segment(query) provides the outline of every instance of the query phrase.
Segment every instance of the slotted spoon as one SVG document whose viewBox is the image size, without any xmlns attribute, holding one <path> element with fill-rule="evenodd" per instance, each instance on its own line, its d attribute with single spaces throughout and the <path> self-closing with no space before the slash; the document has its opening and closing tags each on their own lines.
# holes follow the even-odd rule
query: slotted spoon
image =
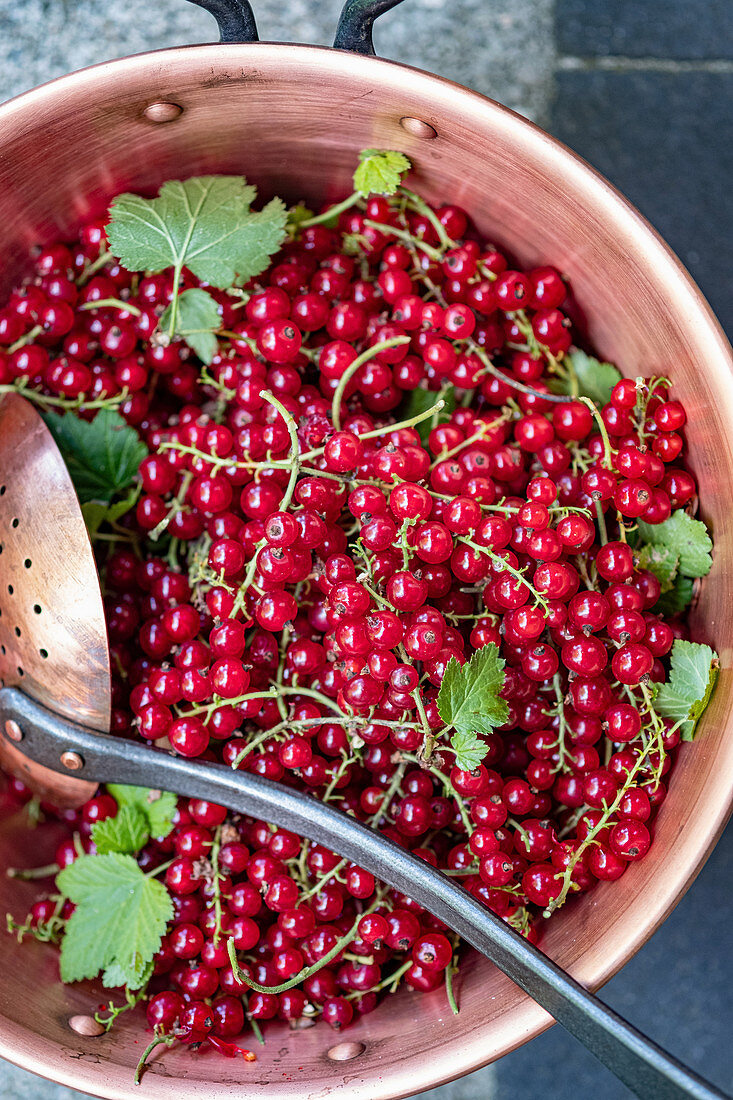
<svg viewBox="0 0 733 1100">
<path fill-rule="evenodd" d="M 377 832 L 315 798 L 263 778 L 218 764 L 192 762 L 156 749 L 108 736 L 112 681 L 104 613 L 97 571 L 78 499 L 56 444 L 35 408 L 20 394 L 7 394 L 0 405 L 0 764 L 57 805 L 79 806 L 91 796 L 100 781 L 153 787 L 224 804 L 232 809 L 294 831 L 332 849 L 429 910 L 494 963 L 582 1043 L 642 1100 L 731 1100 L 691 1071 L 621 1018 L 447 876 Z"/>
</svg>

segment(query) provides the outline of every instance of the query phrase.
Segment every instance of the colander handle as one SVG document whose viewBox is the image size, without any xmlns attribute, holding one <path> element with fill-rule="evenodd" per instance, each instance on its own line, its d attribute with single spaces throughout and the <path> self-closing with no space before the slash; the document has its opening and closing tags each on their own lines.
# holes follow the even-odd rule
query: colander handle
<svg viewBox="0 0 733 1100">
<path fill-rule="evenodd" d="M 32 760 L 52 770 L 86 780 L 158 787 L 185 796 L 221 803 L 238 812 L 273 823 L 314 840 L 359 865 L 385 883 L 415 900 L 488 958 L 570 1032 L 642 1100 L 730 1100 L 627 1023 L 449 877 L 368 826 L 311 796 L 251 773 L 236 771 L 224 765 L 191 761 L 133 742 L 98 734 L 56 716 L 16 688 L 0 688 L 0 729 L 13 732 L 12 743 Z"/>
<path fill-rule="evenodd" d="M 373 24 L 380 15 L 398 5 L 403 0 L 347 0 L 341 12 L 333 47 L 367 55 L 375 55 L 372 36 Z M 245 43 L 258 41 L 258 33 L 254 14 L 249 0 L 188 0 L 210 12 L 216 20 L 220 31 L 220 41 L 226 43 Z"/>
</svg>

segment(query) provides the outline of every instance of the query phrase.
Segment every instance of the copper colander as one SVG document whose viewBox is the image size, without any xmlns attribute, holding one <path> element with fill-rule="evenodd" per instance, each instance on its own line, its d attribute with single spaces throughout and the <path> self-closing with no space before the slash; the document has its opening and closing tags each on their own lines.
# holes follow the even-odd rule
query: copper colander
<svg viewBox="0 0 733 1100">
<path fill-rule="evenodd" d="M 415 187 L 429 199 L 452 199 L 471 212 L 479 231 L 509 250 L 522 265 L 556 262 L 571 281 L 575 320 L 601 355 L 617 363 L 626 375 L 669 373 L 688 411 L 689 460 L 699 480 L 704 516 L 716 536 L 715 564 L 693 616 L 698 635 L 717 647 L 722 665 L 719 686 L 693 746 L 683 746 L 650 854 L 615 883 L 601 886 L 553 918 L 542 945 L 547 953 L 588 987 L 600 986 L 644 943 L 690 885 L 726 822 L 733 790 L 731 644 L 733 616 L 729 591 L 733 557 L 729 485 L 733 474 L 733 366 L 730 349 L 701 294 L 659 237 L 613 188 L 568 150 L 516 114 L 449 81 L 371 57 L 313 47 L 253 43 L 202 46 L 160 51 L 96 66 L 31 91 L 0 108 L 0 277 L 6 291 L 22 273 L 30 245 L 72 235 L 80 222 L 103 212 L 110 197 L 122 190 L 154 192 L 165 179 L 212 172 L 243 173 L 265 193 L 317 203 L 347 194 L 357 153 L 364 147 L 402 148 L 415 164 Z M 253 1065 L 182 1049 L 155 1058 L 139 1091 L 131 1078 L 144 1043 L 141 1016 L 126 1014 L 108 1037 L 84 1038 L 69 1030 L 68 1019 L 108 998 L 94 982 L 65 988 L 57 980 L 56 950 L 37 944 L 19 945 L 4 935 L 0 940 L 0 1055 L 47 1077 L 98 1096 L 169 1098 L 218 1096 L 235 1089 L 257 1100 L 290 1096 L 315 1100 L 334 1090 L 357 1100 L 407 1096 L 473 1070 L 518 1046 L 550 1024 L 550 1017 L 485 960 L 469 960 L 462 969 L 459 1017 L 449 1014 L 442 991 L 427 996 L 400 992 L 339 1038 L 322 1026 L 293 1031 L 276 1024 Z M 43 862 L 38 840 L 10 816 L 0 823 L 0 850 L 5 865 Z M 34 886 L 2 878 L 0 910 L 17 912 L 36 895 Z"/>
</svg>

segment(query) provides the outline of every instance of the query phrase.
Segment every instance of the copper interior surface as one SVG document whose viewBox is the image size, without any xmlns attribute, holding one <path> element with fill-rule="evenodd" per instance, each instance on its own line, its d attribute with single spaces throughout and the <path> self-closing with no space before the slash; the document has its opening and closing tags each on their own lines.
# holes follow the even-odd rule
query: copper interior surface
<svg viewBox="0 0 733 1100">
<path fill-rule="evenodd" d="M 392 63 L 317 48 L 260 44 L 244 46 L 205 46 L 154 53 L 98 66 L 32 91 L 0 109 L 0 242 L 6 286 L 18 275 L 30 244 L 62 238 L 124 188 L 153 192 L 163 180 L 208 172 L 242 172 L 266 193 L 317 203 L 347 194 L 357 151 L 365 147 L 401 148 L 415 163 L 413 186 L 428 198 L 454 200 L 469 209 L 481 232 L 510 250 L 522 265 L 555 262 L 569 278 L 574 294 L 574 315 L 596 349 L 629 375 L 669 373 L 687 409 L 690 462 L 699 480 L 704 514 L 717 540 L 715 564 L 694 614 L 699 636 L 716 646 L 723 664 L 718 689 L 693 746 L 683 746 L 650 854 L 615 883 L 601 886 L 552 920 L 541 947 L 588 987 L 600 986 L 646 941 L 694 878 L 729 815 L 733 777 L 730 583 L 733 549 L 729 484 L 733 473 L 733 376 L 730 351 L 704 300 L 681 266 L 648 225 L 605 181 L 559 144 L 512 112 L 454 84 Z M 55 949 L 0 937 L 0 1055 L 48 1077 L 101 1097 L 217 1097 L 235 1088 L 256 1099 L 292 1096 L 317 1100 L 332 1091 L 357 1100 L 407 1096 L 468 1072 L 511 1050 L 547 1026 L 550 1018 L 488 962 L 470 957 L 460 970 L 460 1016 L 452 1017 L 442 990 L 426 996 L 402 991 L 337 1039 L 325 1025 L 292 1032 L 278 1024 L 252 1064 L 184 1050 L 156 1052 L 141 1091 L 133 1089 L 132 1072 L 146 1041 L 138 1015 L 126 1014 L 107 1037 L 85 1038 L 69 1030 L 67 1020 L 107 998 L 93 983 L 67 988 L 58 985 Z M 0 832 L 4 862 L 23 866 L 44 862 L 38 839 L 6 819 Z M 37 887 L 1 878 L 2 906 L 20 916 Z M 327 1056 L 341 1037 L 365 1049 L 346 1061 Z M 178 105 L 176 112 L 145 109 L 161 102 Z M 404 118 L 420 120 L 426 127 L 400 125 Z"/>
</svg>

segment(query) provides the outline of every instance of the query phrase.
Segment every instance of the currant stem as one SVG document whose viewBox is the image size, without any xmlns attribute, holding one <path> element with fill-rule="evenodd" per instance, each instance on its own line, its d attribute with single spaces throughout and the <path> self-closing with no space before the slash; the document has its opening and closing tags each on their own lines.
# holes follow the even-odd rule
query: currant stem
<svg viewBox="0 0 733 1100">
<path fill-rule="evenodd" d="M 6 877 L 13 879 L 17 879 L 23 881 L 30 881 L 52 877 L 56 875 L 60 869 L 59 865 L 55 863 L 50 865 L 34 868 L 25 869 L 11 868 L 6 868 Z"/>
<path fill-rule="evenodd" d="M 394 236 L 401 240 L 409 243 L 422 251 L 431 259 L 437 262 L 441 261 L 443 257 L 442 251 L 431 246 L 419 238 L 415 237 L 407 231 L 388 224 L 374 221 L 366 218 L 364 224 L 369 227 L 388 236 Z"/>
<path fill-rule="evenodd" d="M 370 825 L 373 829 L 377 829 L 382 820 L 386 815 L 393 798 L 400 790 L 402 781 L 406 768 L 406 762 L 402 761 L 397 767 L 378 809 L 370 820 Z"/>
<path fill-rule="evenodd" d="M 259 984 L 240 968 L 236 955 L 236 950 L 232 936 L 227 941 L 227 949 L 233 974 L 238 982 L 246 985 L 260 993 L 278 994 L 293 988 L 310 976 L 326 966 L 350 943 L 356 938 L 359 924 L 363 916 L 370 914 L 381 904 L 382 897 L 378 897 L 365 911 L 357 916 L 350 929 L 334 944 L 333 948 L 314 964 L 304 968 L 297 974 L 287 981 L 275 986 L 270 987 Z"/>
<path fill-rule="evenodd" d="M 259 396 L 277 410 L 285 422 L 290 437 L 291 447 L 291 452 L 289 459 L 291 469 L 289 481 L 279 507 L 280 511 L 286 511 L 290 505 L 300 469 L 300 449 L 296 425 L 294 419 L 277 397 L 267 390 L 261 390 Z"/>
<path fill-rule="evenodd" d="M 472 340 L 467 341 L 471 351 L 483 364 L 487 372 L 502 381 L 509 387 L 551 403 L 566 403 L 575 399 L 567 395 L 564 395 L 540 392 L 514 379 L 497 368 L 483 349 Z"/>
<path fill-rule="evenodd" d="M 409 336 L 398 336 L 375 344 L 359 355 L 347 368 L 339 381 L 333 397 L 331 414 L 332 422 L 336 430 L 340 431 L 340 416 L 341 406 L 347 385 L 356 372 L 367 362 L 385 350 L 411 342 Z"/>
<path fill-rule="evenodd" d="M 130 303 L 121 300 L 116 298 L 106 298 L 84 302 L 77 308 L 84 311 L 93 310 L 101 308 L 115 308 L 121 311 L 128 311 L 131 315 L 139 317 L 142 315 L 140 309 Z"/>
<path fill-rule="evenodd" d="M 457 967 L 452 960 L 445 970 L 445 985 L 448 1002 L 452 1012 L 455 1016 L 459 1014 L 459 1008 L 455 996 L 453 986 L 453 979 L 454 969 L 457 970 Z"/>
<path fill-rule="evenodd" d="M 594 505 L 598 527 L 602 545 L 606 545 L 608 541 L 608 538 L 605 519 L 600 499 L 594 499 Z"/>
<path fill-rule="evenodd" d="M 222 910 L 220 880 L 222 876 L 219 870 L 219 854 L 221 846 L 221 824 L 216 828 L 209 858 L 212 866 L 215 920 L 213 939 L 214 945 L 218 945 L 222 932 Z"/>
<path fill-rule="evenodd" d="M 589 397 L 581 396 L 576 399 L 588 408 L 591 412 L 595 420 L 604 445 L 604 452 L 603 463 L 608 469 L 612 469 L 612 448 L 606 425 L 595 403 Z"/>
<path fill-rule="evenodd" d="M 330 207 L 325 211 L 320 214 L 299 223 L 297 228 L 300 229 L 322 224 L 338 216 L 352 207 L 363 197 L 360 191 L 356 191 L 341 202 Z"/>
<path fill-rule="evenodd" d="M 415 193 L 401 185 L 400 191 L 407 198 L 409 207 L 426 217 L 436 231 L 443 249 L 451 249 L 457 247 L 457 242 L 451 239 L 442 223 L 428 203 L 427 203 Z"/>
<path fill-rule="evenodd" d="M 77 280 L 77 286 L 82 286 L 99 270 L 108 264 L 114 258 L 111 251 L 104 251 L 94 261 L 84 268 Z"/>
<path fill-rule="evenodd" d="M 177 1041 L 176 1036 L 159 1034 L 148 1045 L 144 1051 L 138 1063 L 135 1071 L 133 1080 L 135 1085 L 139 1086 L 141 1082 L 141 1077 L 146 1067 L 147 1061 L 150 1055 L 155 1048 L 160 1045 L 170 1046 Z"/>
<path fill-rule="evenodd" d="M 43 332 L 43 328 L 41 325 L 37 324 L 30 329 L 28 333 L 21 337 L 10 346 L 7 350 L 9 355 L 30 343 L 39 335 Z"/>
</svg>

